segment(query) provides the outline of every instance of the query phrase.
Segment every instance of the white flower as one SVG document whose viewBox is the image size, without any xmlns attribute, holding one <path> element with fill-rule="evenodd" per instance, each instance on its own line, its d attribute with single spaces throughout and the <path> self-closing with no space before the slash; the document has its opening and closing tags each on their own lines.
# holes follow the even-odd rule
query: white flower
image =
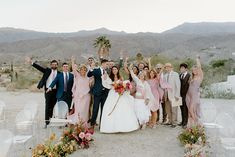
<svg viewBox="0 0 235 157">
<path fill-rule="evenodd" d="M 200 136 L 198 139 L 199 142 L 202 142 L 202 138 Z"/>
</svg>

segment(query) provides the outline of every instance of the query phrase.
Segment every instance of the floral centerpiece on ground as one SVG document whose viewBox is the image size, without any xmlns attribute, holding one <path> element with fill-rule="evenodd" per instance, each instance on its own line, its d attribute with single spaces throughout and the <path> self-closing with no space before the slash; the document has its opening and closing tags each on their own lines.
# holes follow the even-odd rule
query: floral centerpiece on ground
<svg viewBox="0 0 235 157">
<path fill-rule="evenodd" d="M 89 148 L 89 144 L 91 140 L 92 142 L 92 136 L 93 132 L 92 132 L 88 129 L 87 124 L 81 123 L 82 124 L 71 125 L 66 129 L 64 131 L 62 136 L 61 141 L 66 142 L 74 141 L 78 144 L 79 148 Z M 86 127 L 83 126 L 85 125 Z"/>
<path fill-rule="evenodd" d="M 190 128 L 188 128 L 182 131 L 182 132 L 178 137 L 178 138 L 182 145 L 184 145 L 185 151 L 185 157 L 204 157 L 207 152 L 207 149 L 208 145 L 206 136 L 204 127 L 200 125 L 198 125 Z"/>
<path fill-rule="evenodd" d="M 79 149 L 89 148 L 90 142 L 93 141 L 92 136 L 93 133 L 90 132 L 87 126 L 88 125 L 84 123 L 80 123 L 78 124 L 72 125 L 72 124 L 67 127 L 63 132 L 62 136 L 58 139 L 56 139 L 56 137 L 54 133 L 50 136 L 50 138 L 46 140 L 44 144 L 40 144 L 36 146 L 33 150 L 32 155 L 32 157 L 65 157 L 70 154 Z"/>
</svg>

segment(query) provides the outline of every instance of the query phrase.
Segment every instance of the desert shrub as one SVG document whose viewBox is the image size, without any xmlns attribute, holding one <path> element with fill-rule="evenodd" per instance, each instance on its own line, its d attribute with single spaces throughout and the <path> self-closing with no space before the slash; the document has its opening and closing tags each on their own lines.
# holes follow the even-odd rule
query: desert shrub
<svg viewBox="0 0 235 157">
<path fill-rule="evenodd" d="M 235 99 L 235 95 L 232 91 L 231 89 L 221 90 L 216 90 L 218 91 L 212 90 L 212 89 L 208 87 L 204 87 L 201 93 L 201 97 L 205 98 L 209 98 L 224 99 Z"/>
<path fill-rule="evenodd" d="M 229 60 L 214 60 L 210 62 L 210 64 L 213 68 L 217 68 L 223 66 L 221 67 L 225 66 L 225 63 Z"/>
<path fill-rule="evenodd" d="M 14 77 L 13 75 L 12 82 L 7 85 L 7 89 L 9 90 L 22 89 L 31 89 L 33 85 L 37 84 L 39 80 L 39 79 L 41 76 L 39 72 L 36 72 L 36 70 L 33 70 L 21 69 L 20 72 L 17 73 L 17 77 L 16 79 L 14 74 Z"/>
</svg>

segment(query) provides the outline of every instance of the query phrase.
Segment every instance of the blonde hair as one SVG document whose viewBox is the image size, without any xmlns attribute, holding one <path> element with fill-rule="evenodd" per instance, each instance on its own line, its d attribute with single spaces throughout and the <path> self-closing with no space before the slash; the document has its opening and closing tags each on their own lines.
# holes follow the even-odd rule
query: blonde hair
<svg viewBox="0 0 235 157">
<path fill-rule="evenodd" d="M 78 70 L 81 71 L 81 69 L 84 69 L 86 72 L 88 70 L 86 65 L 84 64 L 82 64 L 80 65 Z"/>
<path fill-rule="evenodd" d="M 168 67 L 173 68 L 173 67 L 171 63 L 167 63 L 166 62 L 165 67 Z"/>
</svg>

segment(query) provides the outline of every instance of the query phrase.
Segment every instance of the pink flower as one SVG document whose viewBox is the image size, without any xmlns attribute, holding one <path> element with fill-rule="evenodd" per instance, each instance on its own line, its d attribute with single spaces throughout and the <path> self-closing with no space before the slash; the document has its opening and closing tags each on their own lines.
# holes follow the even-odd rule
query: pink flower
<svg viewBox="0 0 235 157">
<path fill-rule="evenodd" d="M 79 136 L 82 140 L 85 136 L 85 133 L 83 132 L 82 131 L 79 135 Z"/>
<path fill-rule="evenodd" d="M 91 134 L 90 133 L 86 133 L 85 137 L 89 142 L 91 139 Z"/>
</svg>

